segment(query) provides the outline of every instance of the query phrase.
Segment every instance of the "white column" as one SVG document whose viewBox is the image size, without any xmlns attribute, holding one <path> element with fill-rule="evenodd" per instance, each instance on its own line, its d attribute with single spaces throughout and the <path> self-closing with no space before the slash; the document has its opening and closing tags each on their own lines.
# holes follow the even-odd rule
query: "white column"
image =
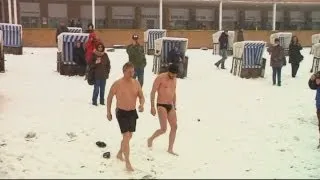
<svg viewBox="0 0 320 180">
<path fill-rule="evenodd" d="M 96 28 L 95 25 L 95 0 L 92 0 L 92 23 L 94 27 L 95 28 Z"/>
<path fill-rule="evenodd" d="M 11 0 L 8 0 L 8 11 L 9 19 L 9 23 L 12 24 L 12 8 L 11 4 L 12 6 Z"/>
<path fill-rule="evenodd" d="M 14 16 L 14 24 L 18 24 L 17 13 L 17 0 L 13 0 L 13 4 Z"/>
<path fill-rule="evenodd" d="M 163 29 L 163 0 L 160 0 L 159 5 L 159 28 L 162 29 Z"/>
<path fill-rule="evenodd" d="M 222 13 L 223 9 L 222 8 L 222 0 L 221 0 L 219 4 L 219 30 L 222 30 L 223 26 L 222 28 L 222 15 L 223 17 Z"/>
<path fill-rule="evenodd" d="M 4 6 L 4 0 L 1 0 L 1 10 L 2 22 L 5 22 L 5 15 L 4 8 L 5 4 Z"/>
<path fill-rule="evenodd" d="M 272 31 L 275 31 L 276 29 L 276 18 L 277 8 L 277 4 L 275 3 L 273 3 L 273 14 L 272 27 Z"/>
</svg>

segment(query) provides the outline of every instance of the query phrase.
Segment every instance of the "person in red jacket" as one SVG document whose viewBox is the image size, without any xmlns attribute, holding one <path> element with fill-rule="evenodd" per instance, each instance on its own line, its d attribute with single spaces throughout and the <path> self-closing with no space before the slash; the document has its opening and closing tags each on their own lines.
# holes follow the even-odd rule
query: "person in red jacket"
<svg viewBox="0 0 320 180">
<path fill-rule="evenodd" d="M 85 58 L 87 62 L 87 64 L 90 64 L 92 61 L 92 56 L 96 46 L 97 46 L 99 42 L 97 38 L 95 33 L 90 33 L 89 35 L 89 39 L 86 44 L 85 47 L 86 51 L 85 54 Z"/>
</svg>

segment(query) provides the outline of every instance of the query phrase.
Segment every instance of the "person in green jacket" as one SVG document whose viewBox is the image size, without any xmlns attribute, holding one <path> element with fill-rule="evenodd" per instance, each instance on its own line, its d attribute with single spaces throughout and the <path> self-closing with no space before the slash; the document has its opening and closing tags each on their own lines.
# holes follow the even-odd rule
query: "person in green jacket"
<svg viewBox="0 0 320 180">
<path fill-rule="evenodd" d="M 134 76 L 135 80 L 137 78 L 142 88 L 144 80 L 144 69 L 146 65 L 146 58 L 144 52 L 144 48 L 138 43 L 138 39 L 139 39 L 138 35 L 133 35 L 132 37 L 133 43 L 127 46 L 127 47 L 126 51 L 129 57 L 129 62 L 131 62 L 134 66 L 135 72 Z"/>
</svg>

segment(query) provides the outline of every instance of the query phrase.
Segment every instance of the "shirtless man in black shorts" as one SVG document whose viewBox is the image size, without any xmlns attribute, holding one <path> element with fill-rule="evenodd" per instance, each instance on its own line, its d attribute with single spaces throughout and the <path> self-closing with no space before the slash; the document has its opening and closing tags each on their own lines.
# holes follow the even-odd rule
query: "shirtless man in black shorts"
<svg viewBox="0 0 320 180">
<path fill-rule="evenodd" d="M 129 142 L 132 137 L 132 133 L 136 131 L 136 123 L 138 116 L 136 109 L 136 101 L 138 97 L 140 103 L 139 108 L 139 112 L 143 112 L 144 106 L 145 101 L 142 89 L 139 82 L 133 78 L 134 74 L 134 66 L 129 62 L 123 66 L 123 72 L 124 76 L 120 79 L 114 82 L 110 90 L 107 100 L 107 117 L 110 122 L 112 120 L 111 107 L 113 96 L 115 95 L 117 100 L 116 109 L 116 117 L 118 121 L 123 138 L 120 149 L 116 157 L 122 161 L 125 160 L 126 166 L 127 171 L 134 171 L 130 162 L 129 157 L 130 151 Z M 124 156 L 125 159 L 123 159 L 123 154 Z"/>
<path fill-rule="evenodd" d="M 155 102 L 154 101 L 156 92 L 158 93 L 157 102 L 157 108 L 160 124 L 160 129 L 156 130 L 152 136 L 148 140 L 148 147 L 152 147 L 154 139 L 161 135 L 165 133 L 167 129 L 167 119 L 171 128 L 169 138 L 169 142 L 168 153 L 175 155 L 179 155 L 173 151 L 173 145 L 175 140 L 177 128 L 176 103 L 176 75 L 177 77 L 179 67 L 173 63 L 169 67 L 169 72 L 162 73 L 155 79 L 151 93 L 151 113 L 154 117 L 156 114 Z"/>
</svg>

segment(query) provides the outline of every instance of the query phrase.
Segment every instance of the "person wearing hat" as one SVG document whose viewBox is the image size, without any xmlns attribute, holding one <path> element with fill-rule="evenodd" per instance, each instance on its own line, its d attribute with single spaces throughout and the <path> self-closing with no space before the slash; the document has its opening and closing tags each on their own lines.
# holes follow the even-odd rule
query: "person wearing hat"
<svg viewBox="0 0 320 180">
<path fill-rule="evenodd" d="M 280 41 L 277 37 L 274 41 L 274 45 L 269 47 L 267 50 L 270 54 L 271 55 L 270 62 L 270 66 L 272 67 L 273 75 L 272 74 L 273 85 L 276 85 L 281 86 L 281 73 L 282 67 L 286 65 L 286 60 L 284 52 L 284 50 L 280 45 Z"/>
<path fill-rule="evenodd" d="M 173 147 L 176 135 L 177 127 L 176 104 L 176 79 L 179 69 L 178 64 L 169 64 L 168 72 L 160 73 L 154 81 L 151 93 L 151 115 L 155 116 L 157 110 L 158 114 L 160 123 L 160 128 L 154 132 L 152 136 L 148 140 L 148 147 L 151 148 L 153 144 L 154 139 L 165 133 L 167 129 L 167 120 L 171 128 L 169 136 L 169 144 L 167 152 L 173 155 L 179 155 L 173 151 Z M 155 108 L 155 94 L 157 91 L 157 103 Z"/>
<path fill-rule="evenodd" d="M 129 57 L 129 62 L 131 62 L 134 66 L 135 72 L 134 76 L 135 80 L 137 78 L 142 88 L 144 81 L 144 69 L 146 65 L 146 58 L 144 52 L 144 48 L 138 42 L 139 38 L 136 34 L 132 36 L 132 44 L 128 45 L 126 51 Z"/>
</svg>

